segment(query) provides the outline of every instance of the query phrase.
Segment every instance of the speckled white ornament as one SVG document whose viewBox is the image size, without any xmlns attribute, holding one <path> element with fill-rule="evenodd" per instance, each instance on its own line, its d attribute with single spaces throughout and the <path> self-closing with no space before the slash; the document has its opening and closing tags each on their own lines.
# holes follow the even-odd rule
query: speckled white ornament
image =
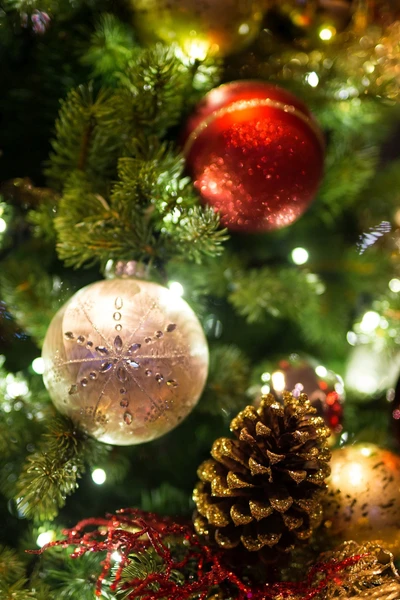
<svg viewBox="0 0 400 600">
<path fill-rule="evenodd" d="M 60 412 L 72 418 L 81 429 L 102 442 L 119 445 L 137 444 L 158 438 L 177 426 L 190 412 L 198 401 L 206 380 L 208 368 L 208 347 L 202 328 L 195 314 L 185 301 L 162 286 L 152 282 L 133 279 L 114 279 L 94 283 L 77 292 L 55 315 L 46 334 L 42 354 L 45 366 L 44 382 L 55 405 Z"/>
</svg>

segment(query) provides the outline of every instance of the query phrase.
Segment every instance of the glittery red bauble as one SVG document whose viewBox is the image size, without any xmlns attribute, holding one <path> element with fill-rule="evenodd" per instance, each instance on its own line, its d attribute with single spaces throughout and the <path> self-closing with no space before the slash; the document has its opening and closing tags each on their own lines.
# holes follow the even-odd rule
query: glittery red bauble
<svg viewBox="0 0 400 600">
<path fill-rule="evenodd" d="M 221 214 L 221 223 L 232 230 L 247 232 L 261 232 L 279 228 L 289 225 L 303 214 L 315 196 L 322 176 L 324 148 L 322 134 L 316 122 L 305 105 L 289 92 L 269 84 L 255 81 L 243 81 L 223 85 L 207 94 L 189 121 L 184 135 L 185 143 L 184 149 L 188 167 L 194 178 L 196 187 L 205 201 Z"/>
</svg>

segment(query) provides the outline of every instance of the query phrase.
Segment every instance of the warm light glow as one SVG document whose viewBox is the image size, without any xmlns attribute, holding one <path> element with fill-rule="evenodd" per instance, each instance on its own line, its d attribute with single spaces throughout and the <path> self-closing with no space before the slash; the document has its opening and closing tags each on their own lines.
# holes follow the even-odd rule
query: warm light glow
<svg viewBox="0 0 400 600">
<path fill-rule="evenodd" d="M 314 88 L 318 86 L 319 82 L 319 77 L 316 72 L 311 72 L 306 75 L 306 81 L 310 86 Z"/>
<path fill-rule="evenodd" d="M 348 469 L 349 483 L 354 486 L 359 486 L 363 479 L 363 472 L 362 465 L 358 463 L 350 463 L 350 465 L 348 465 Z"/>
<path fill-rule="evenodd" d="M 122 556 L 118 551 L 114 551 L 111 555 L 111 559 L 116 562 L 121 562 L 122 558 Z"/>
<path fill-rule="evenodd" d="M 106 478 L 106 473 L 103 469 L 99 468 L 94 469 L 91 474 L 93 482 L 97 484 L 97 485 L 101 485 L 105 483 L 107 476 Z"/>
<path fill-rule="evenodd" d="M 17 380 L 12 374 L 8 374 L 6 378 L 6 393 L 9 398 L 16 398 L 27 395 L 29 393 L 29 389 L 27 384 L 25 381 Z"/>
<path fill-rule="evenodd" d="M 308 251 L 304 248 L 298 247 L 293 250 L 291 254 L 292 261 L 297 265 L 301 265 L 306 263 L 308 261 L 309 255 Z"/>
<path fill-rule="evenodd" d="M 391 280 L 390 280 L 389 284 L 388 284 L 391 291 L 395 293 L 396 293 L 400 292 L 400 279 L 395 278 Z"/>
<path fill-rule="evenodd" d="M 271 377 L 272 381 L 272 385 L 275 391 L 277 392 L 281 392 L 285 390 L 285 377 L 284 373 L 280 371 L 277 371 L 273 373 Z"/>
<path fill-rule="evenodd" d="M 246 35 L 249 33 L 250 29 L 249 25 L 246 23 L 244 23 L 239 26 L 238 33 L 241 35 Z"/>
<path fill-rule="evenodd" d="M 183 296 L 184 292 L 184 289 L 180 282 L 172 281 L 168 283 L 168 286 L 171 292 L 175 295 L 180 297 Z"/>
<path fill-rule="evenodd" d="M 373 452 L 371 448 L 367 447 L 362 447 L 364 448 L 361 448 L 360 452 L 363 456 L 367 457 L 371 456 L 372 452 Z"/>
<path fill-rule="evenodd" d="M 0 233 L 4 233 L 7 228 L 7 224 L 6 221 L 2 218 L 0 218 Z"/>
<path fill-rule="evenodd" d="M 45 368 L 44 367 L 44 361 L 42 357 L 37 357 L 37 358 L 33 360 L 31 366 L 34 372 L 40 375 L 44 373 Z"/>
<path fill-rule="evenodd" d="M 335 28 L 333 27 L 327 26 L 329 27 L 324 27 L 320 30 L 319 35 L 320 39 L 323 41 L 328 41 L 332 39 L 336 32 Z"/>
<path fill-rule="evenodd" d="M 266 394 L 270 393 L 270 386 L 267 384 L 266 384 L 262 386 L 261 389 L 262 394 Z"/>
<path fill-rule="evenodd" d="M 364 333 L 369 333 L 375 330 L 379 325 L 381 317 L 377 312 L 373 311 L 367 311 L 364 315 L 360 324 L 360 330 Z"/>
<path fill-rule="evenodd" d="M 327 369 L 324 366 L 320 365 L 315 368 L 315 373 L 320 377 L 326 377 L 326 376 L 328 373 Z"/>
<path fill-rule="evenodd" d="M 271 377 L 271 374 L 268 372 L 264 372 L 261 376 L 261 380 L 264 382 L 266 382 L 270 381 Z"/>
<path fill-rule="evenodd" d="M 205 41 L 200 40 L 193 40 L 187 41 L 184 45 L 184 49 L 190 59 L 195 60 L 203 61 L 207 56 L 209 49 L 209 43 Z"/>
<path fill-rule="evenodd" d="M 55 539 L 55 532 L 53 531 L 47 531 L 38 535 L 36 542 L 39 547 L 41 548 L 45 545 L 51 542 Z"/>
</svg>

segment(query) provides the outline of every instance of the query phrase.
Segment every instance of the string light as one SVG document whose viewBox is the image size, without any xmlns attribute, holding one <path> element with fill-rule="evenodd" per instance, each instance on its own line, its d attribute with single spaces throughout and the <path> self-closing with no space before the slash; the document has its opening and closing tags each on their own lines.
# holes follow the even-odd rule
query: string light
<svg viewBox="0 0 400 600">
<path fill-rule="evenodd" d="M 271 374 L 268 372 L 264 372 L 261 376 L 261 380 L 266 383 L 266 382 L 270 381 L 271 377 Z"/>
<path fill-rule="evenodd" d="M 291 254 L 292 261 L 297 265 L 302 265 L 306 263 L 308 261 L 309 255 L 308 251 L 304 248 L 299 247 L 294 249 L 293 250 Z"/>
<path fill-rule="evenodd" d="M 377 312 L 373 311 L 369 311 L 365 313 L 359 326 L 361 331 L 364 333 L 369 333 L 373 331 L 378 327 L 380 323 L 381 317 Z"/>
<path fill-rule="evenodd" d="M 41 548 L 45 545 L 51 542 L 55 539 L 55 532 L 50 530 L 51 531 L 46 531 L 39 534 L 36 541 L 37 545 Z"/>
<path fill-rule="evenodd" d="M 312 87 L 314 88 L 318 86 L 319 82 L 319 77 L 316 72 L 311 72 L 307 74 L 305 78 L 307 83 Z"/>
<path fill-rule="evenodd" d="M 7 228 L 7 224 L 5 220 L 2 218 L 0 218 L 0 233 L 1 233 L 5 232 Z"/>
<path fill-rule="evenodd" d="M 328 41 L 332 39 L 336 32 L 336 29 L 333 27 L 324 27 L 319 31 L 319 36 L 322 41 Z"/>
<path fill-rule="evenodd" d="M 324 366 L 320 365 L 315 368 L 315 373 L 320 377 L 325 378 L 328 373 L 327 369 Z"/>
<path fill-rule="evenodd" d="M 395 293 L 399 293 L 400 291 L 400 279 L 394 278 L 395 279 L 391 279 L 388 285 L 390 290 Z"/>
<path fill-rule="evenodd" d="M 266 384 L 261 387 L 261 393 L 264 394 L 268 394 L 270 391 L 270 386 L 267 384 Z"/>
<path fill-rule="evenodd" d="M 45 369 L 44 365 L 44 361 L 42 357 L 37 357 L 37 358 L 33 360 L 31 366 L 33 371 L 38 374 L 41 375 L 43 374 Z"/>
<path fill-rule="evenodd" d="M 101 485 L 105 483 L 106 479 L 107 478 L 106 473 L 103 469 L 99 468 L 97 468 L 93 470 L 91 474 L 93 482 L 97 484 L 97 485 Z"/>
<path fill-rule="evenodd" d="M 347 341 L 350 345 L 355 346 L 357 342 L 357 335 L 355 332 L 351 331 L 348 331 L 346 337 Z"/>
<path fill-rule="evenodd" d="M 273 387 L 276 392 L 282 392 L 285 388 L 285 377 L 284 373 L 280 371 L 277 371 L 272 374 L 271 378 Z"/>
<path fill-rule="evenodd" d="M 180 297 L 183 296 L 184 292 L 184 288 L 183 288 L 182 284 L 176 281 L 172 281 L 168 283 L 168 286 L 171 292 L 175 295 Z"/>
</svg>

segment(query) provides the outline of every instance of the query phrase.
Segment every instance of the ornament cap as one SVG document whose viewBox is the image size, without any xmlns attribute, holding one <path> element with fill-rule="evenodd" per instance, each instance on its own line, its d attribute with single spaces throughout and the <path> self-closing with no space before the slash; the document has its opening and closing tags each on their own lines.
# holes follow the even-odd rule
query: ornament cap
<svg viewBox="0 0 400 600">
<path fill-rule="evenodd" d="M 125 261 L 120 260 L 118 261 L 109 260 L 106 265 L 104 273 L 105 279 L 124 278 L 135 278 L 148 280 L 150 275 L 151 268 L 151 264 L 146 264 L 140 261 L 133 261 L 135 260 Z"/>
</svg>

